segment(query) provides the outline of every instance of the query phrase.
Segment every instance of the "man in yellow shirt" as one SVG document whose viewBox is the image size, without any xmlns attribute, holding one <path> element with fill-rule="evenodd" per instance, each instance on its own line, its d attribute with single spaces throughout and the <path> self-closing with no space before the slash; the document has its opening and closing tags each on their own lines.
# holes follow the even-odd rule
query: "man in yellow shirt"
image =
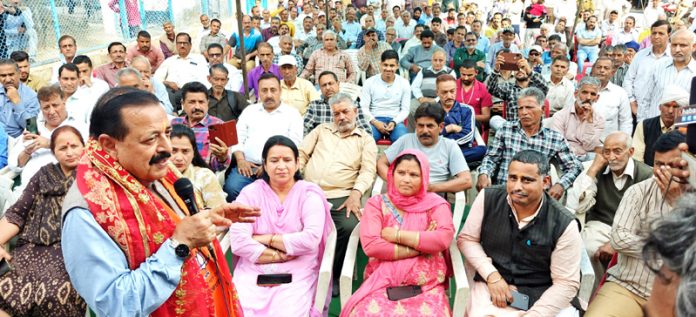
<svg viewBox="0 0 696 317">
<path fill-rule="evenodd" d="M 281 100 L 282 102 L 295 108 L 304 116 L 310 101 L 321 98 L 320 94 L 308 80 L 302 78 L 298 78 L 297 73 L 297 60 L 291 55 L 284 55 L 279 58 L 278 63 L 283 80 L 281 82 Z"/>
</svg>

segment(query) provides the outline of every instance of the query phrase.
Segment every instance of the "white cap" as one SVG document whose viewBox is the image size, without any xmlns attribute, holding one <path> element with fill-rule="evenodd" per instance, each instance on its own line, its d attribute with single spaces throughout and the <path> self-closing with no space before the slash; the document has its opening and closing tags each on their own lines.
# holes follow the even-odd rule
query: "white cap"
<svg viewBox="0 0 696 317">
<path fill-rule="evenodd" d="M 689 105 L 689 92 L 678 86 L 674 85 L 669 85 L 663 90 L 663 94 L 659 102 L 660 105 L 675 101 L 680 107 L 685 107 Z"/>
<path fill-rule="evenodd" d="M 530 52 L 532 51 L 536 51 L 540 53 L 543 53 L 543 48 L 541 46 L 537 45 L 532 45 L 529 50 Z"/>
<path fill-rule="evenodd" d="M 290 55 L 281 55 L 278 61 L 278 66 L 288 65 L 297 66 L 296 58 Z"/>
</svg>

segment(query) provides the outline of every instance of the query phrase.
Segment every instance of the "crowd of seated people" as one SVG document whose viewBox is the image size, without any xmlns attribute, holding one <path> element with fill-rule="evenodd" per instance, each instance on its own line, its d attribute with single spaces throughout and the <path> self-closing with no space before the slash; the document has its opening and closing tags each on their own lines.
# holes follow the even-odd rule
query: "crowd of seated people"
<svg viewBox="0 0 696 317">
<path fill-rule="evenodd" d="M 693 272 L 665 248 L 690 250 L 689 240 L 670 241 L 665 226 L 680 230 L 674 218 L 688 218 L 690 186 L 677 166 L 687 138 L 678 123 L 683 109 L 689 105 L 691 80 L 696 76 L 696 22 L 687 30 L 676 16 L 668 18 L 652 4 L 642 12 L 630 12 L 624 1 L 536 0 L 501 0 L 490 3 L 463 1 L 371 1 L 283 0 L 275 7 L 252 6 L 241 19 L 242 30 L 202 14 L 200 32 L 175 32 L 185 26 L 163 23 L 163 36 L 153 39 L 154 29 L 138 31 L 134 42 L 104 42 L 105 64 L 93 65 L 94 56 L 79 55 L 76 37 L 67 34 L 58 39 L 59 61 L 52 66 L 50 78 L 38 78 L 27 51 L 16 51 L 0 61 L 0 174 L 13 190 L 0 189 L 0 259 L 11 263 L 10 273 L 0 271 L 0 317 L 28 315 L 75 316 L 89 308 L 98 314 L 133 309 L 135 315 L 157 315 L 160 308 L 182 304 L 192 264 L 224 281 L 209 300 L 216 301 L 211 309 L 250 316 L 317 316 L 329 314 L 329 302 L 343 291 L 342 271 L 355 270 L 364 279 L 335 316 L 449 316 L 461 313 L 470 316 L 688 316 L 689 296 L 663 290 L 677 278 L 690 279 Z M 152 232 L 138 215 L 125 227 L 100 231 L 112 218 L 103 213 L 115 205 L 168 213 L 179 222 L 197 217 L 159 206 L 183 204 L 171 196 L 171 178 L 190 178 L 197 204 L 205 215 L 241 205 L 259 209 L 259 216 L 218 227 L 209 221 L 210 241 L 185 238 L 196 255 L 176 259 L 176 243 L 162 243 L 179 232 Z M 458 269 L 449 259 L 461 251 L 471 282 L 465 312 L 449 307 L 448 281 Z M 148 114 L 120 111 L 112 124 L 122 126 L 119 132 L 90 124 L 111 106 L 131 102 L 149 110 Z M 94 272 L 121 272 L 117 280 L 92 283 L 78 261 L 106 255 L 118 257 L 96 261 Z M 169 172 L 161 181 L 130 184 L 132 169 L 152 170 L 164 166 Z M 231 276 L 218 268 L 218 238 L 226 242 L 233 256 Z M 367 267 L 346 268 L 355 236 L 368 259 Z M 454 223 L 455 198 L 461 192 L 473 198 L 461 223 Z M 216 136 L 213 130 L 235 120 L 234 142 Z M 75 228 L 82 228 L 94 240 L 81 255 Z M 100 170 L 109 176 L 88 185 L 72 180 Z M 113 191 L 121 196 L 95 204 L 94 190 Z M 131 290 L 121 289 L 125 272 L 141 274 Z M 123 155 L 154 154 L 139 167 Z M 61 207 L 89 210 L 98 206 L 101 213 L 61 212 Z M 159 290 L 146 294 L 129 293 L 150 283 Z M 581 285 L 589 284 L 593 298 L 580 297 Z M 328 253 L 330 278 L 320 278 Z M 316 307 L 315 299 L 326 296 L 325 307 Z M 140 272 L 133 256 L 147 264 Z M 152 125 L 132 129 L 134 122 Z M 593 275 L 593 284 L 581 281 Z"/>
</svg>

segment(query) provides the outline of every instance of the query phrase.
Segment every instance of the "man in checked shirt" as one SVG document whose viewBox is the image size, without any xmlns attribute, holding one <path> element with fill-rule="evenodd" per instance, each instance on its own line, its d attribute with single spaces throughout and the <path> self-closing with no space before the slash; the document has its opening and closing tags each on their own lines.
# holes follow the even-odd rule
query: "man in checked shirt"
<svg viewBox="0 0 696 317">
<path fill-rule="evenodd" d="M 558 182 L 549 189 L 547 189 L 550 196 L 558 200 L 573 183 L 576 178 L 583 170 L 583 166 L 572 152 L 566 139 L 559 132 L 543 127 L 541 123 L 545 95 L 539 88 L 529 87 L 520 91 L 516 102 L 519 119 L 505 122 L 496 132 L 494 140 L 490 141 L 487 153 L 480 167 L 477 185 L 478 190 L 494 185 L 502 185 L 506 183 L 508 175 L 508 167 L 514 155 L 521 150 L 534 150 L 541 153 L 550 160 L 558 162 L 561 167 L 562 174 Z"/>
<path fill-rule="evenodd" d="M 329 123 L 333 121 L 332 111 L 328 103 L 328 100 L 339 92 L 339 83 L 336 74 L 330 71 L 324 71 L 318 76 L 317 83 L 319 84 L 321 92 L 321 98 L 310 102 L 304 117 L 304 136 L 308 135 L 314 128 L 323 123 Z M 371 133 L 371 128 L 363 113 L 362 109 L 358 105 L 357 125 L 364 130 Z"/>
</svg>

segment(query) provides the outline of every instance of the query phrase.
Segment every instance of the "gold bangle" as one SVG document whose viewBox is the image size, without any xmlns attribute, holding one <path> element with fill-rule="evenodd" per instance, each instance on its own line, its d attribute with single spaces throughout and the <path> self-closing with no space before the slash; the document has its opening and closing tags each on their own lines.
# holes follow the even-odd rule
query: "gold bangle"
<svg viewBox="0 0 696 317">
<path fill-rule="evenodd" d="M 487 281 L 487 284 L 494 284 L 502 280 L 503 279 L 502 276 L 500 277 L 494 281 L 490 282 Z"/>
<path fill-rule="evenodd" d="M 400 229 L 397 229 L 396 238 L 396 242 L 399 244 L 401 244 L 400 239 Z"/>
<path fill-rule="evenodd" d="M 269 246 L 272 246 L 273 242 L 273 238 L 274 239 L 276 235 L 274 234 L 272 235 L 271 236 L 271 237 L 269 241 Z"/>
</svg>

